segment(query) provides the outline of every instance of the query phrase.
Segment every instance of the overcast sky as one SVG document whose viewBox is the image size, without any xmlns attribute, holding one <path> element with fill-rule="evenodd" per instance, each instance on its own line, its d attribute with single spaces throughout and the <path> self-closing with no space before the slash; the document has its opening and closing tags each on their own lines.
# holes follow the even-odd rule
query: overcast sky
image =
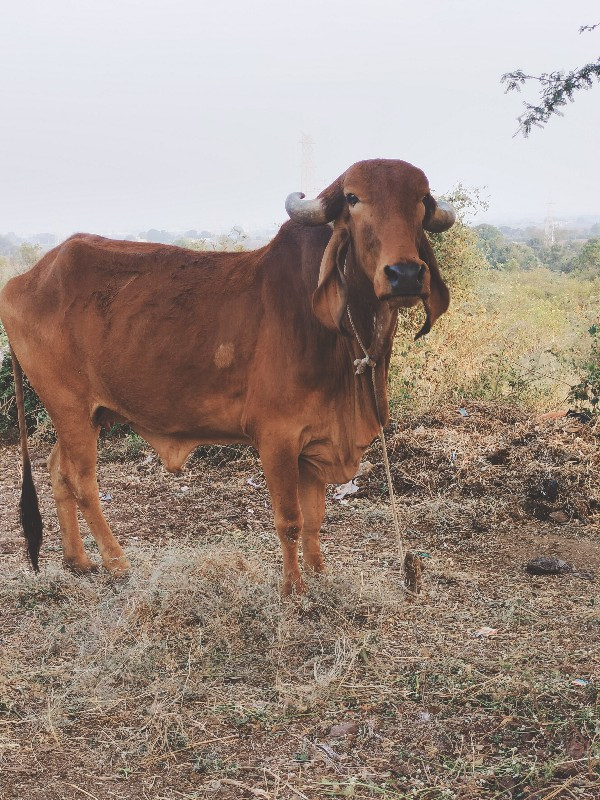
<svg viewBox="0 0 600 800">
<path fill-rule="evenodd" d="M 580 94 L 564 115 L 526 138 L 513 138 L 523 98 L 535 99 L 535 87 L 526 88 L 522 96 L 503 94 L 501 74 L 519 67 L 529 73 L 572 68 L 599 57 L 600 30 L 579 35 L 579 26 L 600 22 L 598 0 L 432 0 L 416 3 L 403 0 L 253 0 L 51 0 L 21 0 L 3 6 L 0 27 L 0 232 L 138 231 L 152 227 L 176 230 L 268 226 L 284 221 L 284 196 L 300 188 L 302 132 L 313 136 L 317 184 L 321 189 L 356 160 L 374 157 L 404 158 L 425 170 L 435 191 L 447 191 L 458 183 L 483 188 L 491 206 L 486 218 L 498 221 L 524 216 L 545 217 L 549 201 L 555 215 L 600 214 L 600 85 Z"/>
</svg>

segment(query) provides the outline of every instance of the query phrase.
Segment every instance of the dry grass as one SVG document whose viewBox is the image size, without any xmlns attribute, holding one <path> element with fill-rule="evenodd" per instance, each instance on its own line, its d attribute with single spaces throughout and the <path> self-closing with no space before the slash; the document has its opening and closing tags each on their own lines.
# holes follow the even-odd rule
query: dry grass
<svg viewBox="0 0 600 800">
<path fill-rule="evenodd" d="M 133 559 L 133 574 L 127 583 L 114 583 L 102 573 L 83 579 L 64 572 L 60 566 L 56 525 L 41 459 L 35 469 L 48 528 L 41 576 L 32 576 L 23 565 L 15 514 L 17 450 L 7 447 L 0 456 L 4 556 L 0 589 L 0 798 L 264 798 L 280 800 L 346 797 L 400 800 L 596 798 L 600 792 L 597 701 L 599 675 L 597 583 L 577 574 L 535 579 L 524 572 L 522 562 L 543 551 L 560 555 L 582 572 L 600 572 L 600 494 L 598 432 L 569 420 L 535 421 L 517 412 L 472 405 L 466 418 L 451 409 L 406 421 L 390 437 L 393 472 L 409 545 L 428 552 L 424 594 L 412 601 L 400 584 L 377 446 L 367 456 L 375 465 L 358 495 L 345 505 L 329 502 L 323 538 L 331 574 L 311 581 L 306 597 L 283 601 L 279 595 L 279 556 L 265 490 L 260 487 L 260 469 L 251 452 L 234 452 L 231 460 L 211 449 L 176 480 L 139 452 L 131 463 L 102 462 L 100 487 L 114 496 L 106 511 Z M 560 490 L 553 503 L 543 494 L 543 481 L 556 479 Z M 473 635 L 485 625 L 498 632 L 485 638 Z M 558 510 L 566 516 L 560 525 L 549 516 Z"/>
</svg>

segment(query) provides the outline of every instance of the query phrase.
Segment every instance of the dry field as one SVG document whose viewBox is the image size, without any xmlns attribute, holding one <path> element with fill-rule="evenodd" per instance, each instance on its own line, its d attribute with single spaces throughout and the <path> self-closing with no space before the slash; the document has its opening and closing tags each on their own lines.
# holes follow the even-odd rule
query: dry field
<svg viewBox="0 0 600 800">
<path fill-rule="evenodd" d="M 133 572 L 128 582 L 114 583 L 101 571 L 91 577 L 75 577 L 61 568 L 57 526 L 45 465 L 48 445 L 34 440 L 34 470 L 47 525 L 40 576 L 32 575 L 24 561 L 17 522 L 18 448 L 7 444 L 0 449 L 0 564 L 0 799 L 5 800 L 205 799 L 324 800 L 328 798 L 570 800 L 600 798 L 599 644 L 600 514 L 600 426 L 569 419 L 537 419 L 510 408 L 469 404 L 465 417 L 454 407 L 403 420 L 390 434 L 392 468 L 407 544 L 426 554 L 423 593 L 415 598 L 402 589 L 378 444 L 366 456 L 375 466 L 346 504 L 329 499 L 323 539 L 329 571 L 325 578 L 310 578 L 307 596 L 282 601 L 278 592 L 280 556 L 259 464 L 250 451 L 213 449 L 192 460 L 181 477 L 168 476 L 147 449 L 125 457 L 114 444 L 101 455 L 98 478 L 107 515 L 132 558 Z M 575 571 L 546 577 L 528 575 L 522 565 L 540 553 L 561 556 Z"/>
</svg>

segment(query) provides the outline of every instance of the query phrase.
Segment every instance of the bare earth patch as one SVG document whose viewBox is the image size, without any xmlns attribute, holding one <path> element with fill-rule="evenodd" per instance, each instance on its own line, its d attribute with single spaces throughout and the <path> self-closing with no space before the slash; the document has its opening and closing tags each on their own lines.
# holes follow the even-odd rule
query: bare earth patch
<svg viewBox="0 0 600 800">
<path fill-rule="evenodd" d="M 361 798 L 444 800 L 599 798 L 600 790 L 599 716 L 600 428 L 567 418 L 536 420 L 510 409 L 472 406 L 464 417 L 454 408 L 401 422 L 389 435 L 393 475 L 408 546 L 426 553 L 422 595 L 414 599 L 402 589 L 378 443 L 366 456 L 375 466 L 345 505 L 329 500 L 322 539 L 330 573 L 310 580 L 307 596 L 283 601 L 279 595 L 280 556 L 261 468 L 251 451 L 213 448 L 194 458 L 180 477 L 169 476 L 147 449 L 120 463 L 118 449 L 105 447 L 99 464 L 99 482 L 107 517 L 133 560 L 130 580 L 115 584 L 102 571 L 83 579 L 62 570 L 57 523 L 44 462 L 49 447 L 34 442 L 34 472 L 46 527 L 39 577 L 27 570 L 17 518 L 19 479 L 18 447 L 0 449 L 1 528 L 0 639 L 0 799 L 112 798 L 266 798 L 270 800 Z M 549 577 L 528 575 L 523 564 L 541 554 L 566 560 L 574 570 Z"/>
</svg>

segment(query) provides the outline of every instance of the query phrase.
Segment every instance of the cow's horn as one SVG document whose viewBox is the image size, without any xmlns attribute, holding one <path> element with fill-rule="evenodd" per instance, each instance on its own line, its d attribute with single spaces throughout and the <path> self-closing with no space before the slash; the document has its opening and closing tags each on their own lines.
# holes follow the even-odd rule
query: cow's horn
<svg viewBox="0 0 600 800">
<path fill-rule="evenodd" d="M 286 199 L 285 204 L 286 211 L 292 220 L 300 224 L 314 226 L 326 224 L 328 222 L 325 204 L 321 199 L 306 199 L 304 193 L 294 192 L 289 195 Z"/>
<path fill-rule="evenodd" d="M 426 225 L 424 226 L 427 231 L 434 233 L 440 233 L 449 229 L 456 222 L 456 213 L 454 207 L 449 203 L 442 200 L 438 200 L 433 214 Z"/>
</svg>

